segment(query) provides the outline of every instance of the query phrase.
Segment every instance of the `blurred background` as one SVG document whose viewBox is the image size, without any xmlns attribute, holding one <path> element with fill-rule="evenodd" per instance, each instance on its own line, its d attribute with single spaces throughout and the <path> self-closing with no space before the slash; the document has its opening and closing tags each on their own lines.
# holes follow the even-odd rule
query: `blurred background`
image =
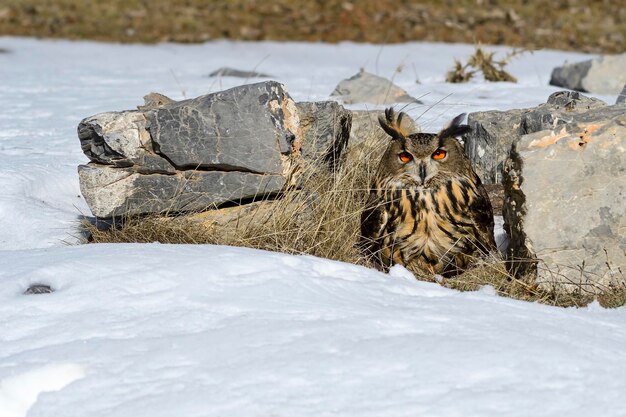
<svg viewBox="0 0 626 417">
<path fill-rule="evenodd" d="M 393 43 L 411 41 L 437 41 L 507 45 L 530 49 L 546 48 L 598 53 L 622 53 L 626 48 L 626 8 L 621 0 L 559 0 L 549 1 L 527 0 L 468 0 L 448 1 L 368 0 L 352 1 L 330 0 L 282 0 L 274 1 L 240 0 L 221 1 L 179 0 L 0 0 L 0 35 L 11 35 L 121 42 L 203 42 L 214 39 L 345 42 Z"/>
</svg>

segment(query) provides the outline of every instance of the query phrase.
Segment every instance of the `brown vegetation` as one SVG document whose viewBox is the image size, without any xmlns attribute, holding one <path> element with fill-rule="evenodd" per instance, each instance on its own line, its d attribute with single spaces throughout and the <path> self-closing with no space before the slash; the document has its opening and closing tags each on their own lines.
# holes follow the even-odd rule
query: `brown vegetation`
<svg viewBox="0 0 626 417">
<path fill-rule="evenodd" d="M 448 72 L 446 78 L 446 82 L 457 83 L 467 82 L 473 78 L 476 73 L 482 73 L 486 81 L 497 82 L 517 82 L 517 79 L 505 70 L 505 68 L 512 58 L 524 52 L 515 50 L 508 54 L 504 58 L 497 60 L 494 57 L 495 53 L 486 51 L 482 47 L 478 46 L 475 50 L 474 54 L 468 58 L 468 62 L 464 65 L 459 61 L 455 59 L 453 69 Z"/>
<path fill-rule="evenodd" d="M 511 0 L 429 0 L 418 2 L 410 0 L 330 0 L 326 1 L 292 0 L 228 0 L 216 1 L 194 0 L 112 0 L 106 1 L 84 0 L 4 0 L 0 5 L 0 35 L 18 35 L 128 42 L 200 42 L 219 38 L 251 40 L 310 41 L 338 42 L 344 40 L 377 43 L 392 43 L 418 40 L 494 44 L 503 44 L 530 49 L 550 48 L 591 52 L 622 53 L 626 39 L 626 10 L 620 2 L 608 0 L 564 0 L 553 2 L 530 0 L 522 2 Z"/>
</svg>

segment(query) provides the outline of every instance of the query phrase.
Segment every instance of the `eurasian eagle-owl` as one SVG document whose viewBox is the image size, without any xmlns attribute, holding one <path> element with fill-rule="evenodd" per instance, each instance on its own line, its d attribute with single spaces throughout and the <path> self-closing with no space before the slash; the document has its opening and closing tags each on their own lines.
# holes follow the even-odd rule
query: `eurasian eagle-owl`
<svg viewBox="0 0 626 417">
<path fill-rule="evenodd" d="M 476 256 L 488 253 L 496 248 L 493 232 L 494 224 L 492 208 L 487 193 L 473 169 L 456 137 L 469 131 L 469 126 L 460 124 L 466 114 L 459 115 L 446 127 L 437 134 L 405 132 L 400 125 L 405 113 L 396 114 L 390 107 L 379 119 L 380 125 L 392 139 L 383 155 L 371 189 L 369 199 L 361 218 L 361 233 L 360 246 L 377 267 L 384 270 L 394 264 L 400 264 L 421 275 L 430 274 L 454 275 L 466 269 Z"/>
</svg>

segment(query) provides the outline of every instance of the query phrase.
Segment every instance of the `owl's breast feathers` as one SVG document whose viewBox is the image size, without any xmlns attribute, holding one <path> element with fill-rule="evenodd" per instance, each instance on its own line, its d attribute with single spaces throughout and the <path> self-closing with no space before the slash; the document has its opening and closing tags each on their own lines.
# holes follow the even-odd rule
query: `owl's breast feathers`
<svg viewBox="0 0 626 417">
<path fill-rule="evenodd" d="M 470 261 L 472 254 L 487 253 L 495 248 L 493 233 L 493 218 L 491 205 L 486 192 L 477 176 L 472 177 L 460 176 L 453 177 L 432 188 L 396 184 L 391 180 L 381 179 L 375 186 L 361 221 L 361 246 L 376 264 L 384 269 L 394 264 L 398 263 L 414 269 L 436 273 L 446 273 L 463 269 Z"/>
</svg>

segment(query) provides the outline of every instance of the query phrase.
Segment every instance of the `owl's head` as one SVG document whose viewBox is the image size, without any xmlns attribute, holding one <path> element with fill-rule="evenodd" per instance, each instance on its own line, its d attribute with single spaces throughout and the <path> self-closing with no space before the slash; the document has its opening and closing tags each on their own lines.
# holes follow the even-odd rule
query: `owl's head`
<svg viewBox="0 0 626 417">
<path fill-rule="evenodd" d="M 466 133 L 470 130 L 469 126 L 460 124 L 466 115 L 464 113 L 456 117 L 443 129 L 438 134 L 424 133 L 410 133 L 403 130 L 401 122 L 405 114 L 401 112 L 396 116 L 392 108 L 388 108 L 385 112 L 385 117 L 380 116 L 379 121 L 381 126 L 390 137 L 391 141 L 381 160 L 378 175 L 387 179 L 390 186 L 428 188 L 437 187 L 451 177 L 466 174 L 472 171 L 469 162 L 465 156 L 461 145 L 456 138 Z"/>
</svg>

